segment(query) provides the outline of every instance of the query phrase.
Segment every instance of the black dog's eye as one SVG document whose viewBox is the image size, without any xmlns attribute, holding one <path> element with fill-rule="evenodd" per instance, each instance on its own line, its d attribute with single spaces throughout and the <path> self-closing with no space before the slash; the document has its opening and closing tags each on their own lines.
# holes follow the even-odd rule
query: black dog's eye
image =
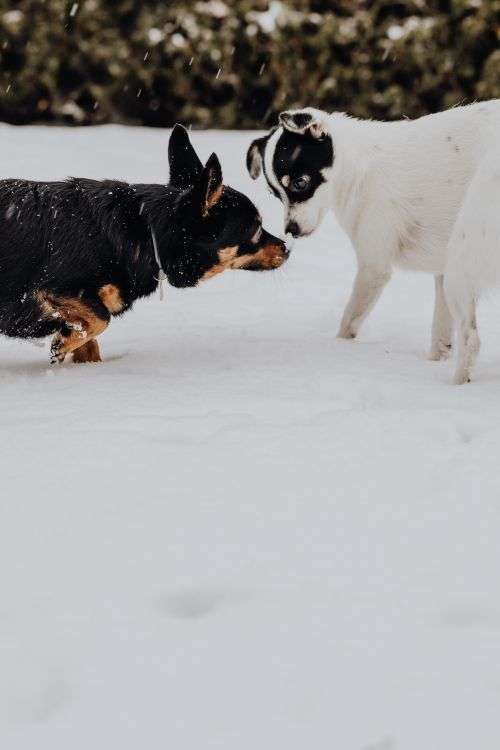
<svg viewBox="0 0 500 750">
<path fill-rule="evenodd" d="M 292 190 L 296 192 L 300 192 L 306 189 L 308 185 L 310 180 L 309 175 L 298 177 L 293 179 L 291 184 Z"/>
</svg>

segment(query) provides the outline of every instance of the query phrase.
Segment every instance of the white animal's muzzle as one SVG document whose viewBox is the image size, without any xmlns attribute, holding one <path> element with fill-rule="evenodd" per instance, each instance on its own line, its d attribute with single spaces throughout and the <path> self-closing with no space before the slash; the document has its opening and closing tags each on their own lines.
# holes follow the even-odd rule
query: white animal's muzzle
<svg viewBox="0 0 500 750">
<path fill-rule="evenodd" d="M 294 247 L 296 239 L 295 238 L 292 234 L 288 233 L 286 233 L 284 239 L 285 244 L 288 254 L 292 254 L 291 253 Z"/>
</svg>

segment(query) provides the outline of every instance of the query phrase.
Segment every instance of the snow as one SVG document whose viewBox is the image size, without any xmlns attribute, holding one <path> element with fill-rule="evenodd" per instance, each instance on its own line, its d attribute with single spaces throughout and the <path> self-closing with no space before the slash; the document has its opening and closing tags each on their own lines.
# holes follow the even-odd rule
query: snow
<svg viewBox="0 0 500 750">
<path fill-rule="evenodd" d="M 429 276 L 397 273 L 356 342 L 336 341 L 335 333 L 354 273 L 354 257 L 346 238 L 329 218 L 316 236 L 297 243 L 287 267 L 271 274 L 229 272 L 194 290 L 168 290 L 163 304 L 157 296 L 141 303 L 102 336 L 103 365 L 48 365 L 48 349 L 0 339 L 0 521 L 0 746 L 10 750 L 116 748 L 123 750 L 231 750 L 329 748 L 344 750 L 497 750 L 500 742 L 500 476 L 500 339 L 498 298 L 487 300 L 479 312 L 484 345 L 473 384 L 459 388 L 450 385 L 453 363 L 432 363 L 425 360 L 430 330 L 433 284 Z M 167 132 L 115 127 L 72 129 L 0 127 L 0 175 L 49 179 L 71 175 L 164 181 Z M 270 229 L 281 230 L 281 207 L 243 168 L 249 133 L 192 133 L 204 159 L 215 149 L 222 160 L 227 182 L 255 196 Z"/>
</svg>

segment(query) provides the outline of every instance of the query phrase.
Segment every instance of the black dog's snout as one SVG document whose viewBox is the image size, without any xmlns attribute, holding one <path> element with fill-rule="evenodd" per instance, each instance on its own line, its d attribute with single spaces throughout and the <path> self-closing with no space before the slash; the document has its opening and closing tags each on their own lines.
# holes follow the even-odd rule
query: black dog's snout
<svg viewBox="0 0 500 750">
<path fill-rule="evenodd" d="M 300 229 L 298 225 L 295 221 L 290 221 L 286 226 L 286 230 L 285 230 L 287 234 L 291 234 L 294 238 L 297 238 L 300 234 Z"/>
<path fill-rule="evenodd" d="M 274 242 L 276 246 L 278 246 L 286 257 L 288 257 L 291 251 L 291 248 L 290 248 L 285 240 L 275 237 L 273 237 Z"/>
<path fill-rule="evenodd" d="M 287 259 L 291 252 L 291 247 L 287 244 L 286 240 L 278 239 L 278 243 L 285 257 L 286 257 Z"/>
</svg>

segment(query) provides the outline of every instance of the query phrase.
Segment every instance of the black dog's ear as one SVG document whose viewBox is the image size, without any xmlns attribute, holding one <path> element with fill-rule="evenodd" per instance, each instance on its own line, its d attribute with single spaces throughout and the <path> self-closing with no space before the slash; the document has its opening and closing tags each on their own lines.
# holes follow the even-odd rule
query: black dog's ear
<svg viewBox="0 0 500 750">
<path fill-rule="evenodd" d="M 183 126 L 176 124 L 171 134 L 168 149 L 168 153 L 170 172 L 170 182 L 174 185 L 182 189 L 186 189 L 195 183 L 203 168 L 202 164 L 190 142 L 188 133 Z"/>
<path fill-rule="evenodd" d="M 207 216 L 210 210 L 220 199 L 223 192 L 222 171 L 220 163 L 214 152 L 209 158 L 198 180 L 198 183 L 195 189 L 196 198 L 199 202 L 202 216 Z"/>
<path fill-rule="evenodd" d="M 261 173 L 265 147 L 267 141 L 269 136 L 267 134 L 266 136 L 256 139 L 252 142 L 247 152 L 246 161 L 247 169 L 252 179 L 257 179 Z"/>
</svg>

